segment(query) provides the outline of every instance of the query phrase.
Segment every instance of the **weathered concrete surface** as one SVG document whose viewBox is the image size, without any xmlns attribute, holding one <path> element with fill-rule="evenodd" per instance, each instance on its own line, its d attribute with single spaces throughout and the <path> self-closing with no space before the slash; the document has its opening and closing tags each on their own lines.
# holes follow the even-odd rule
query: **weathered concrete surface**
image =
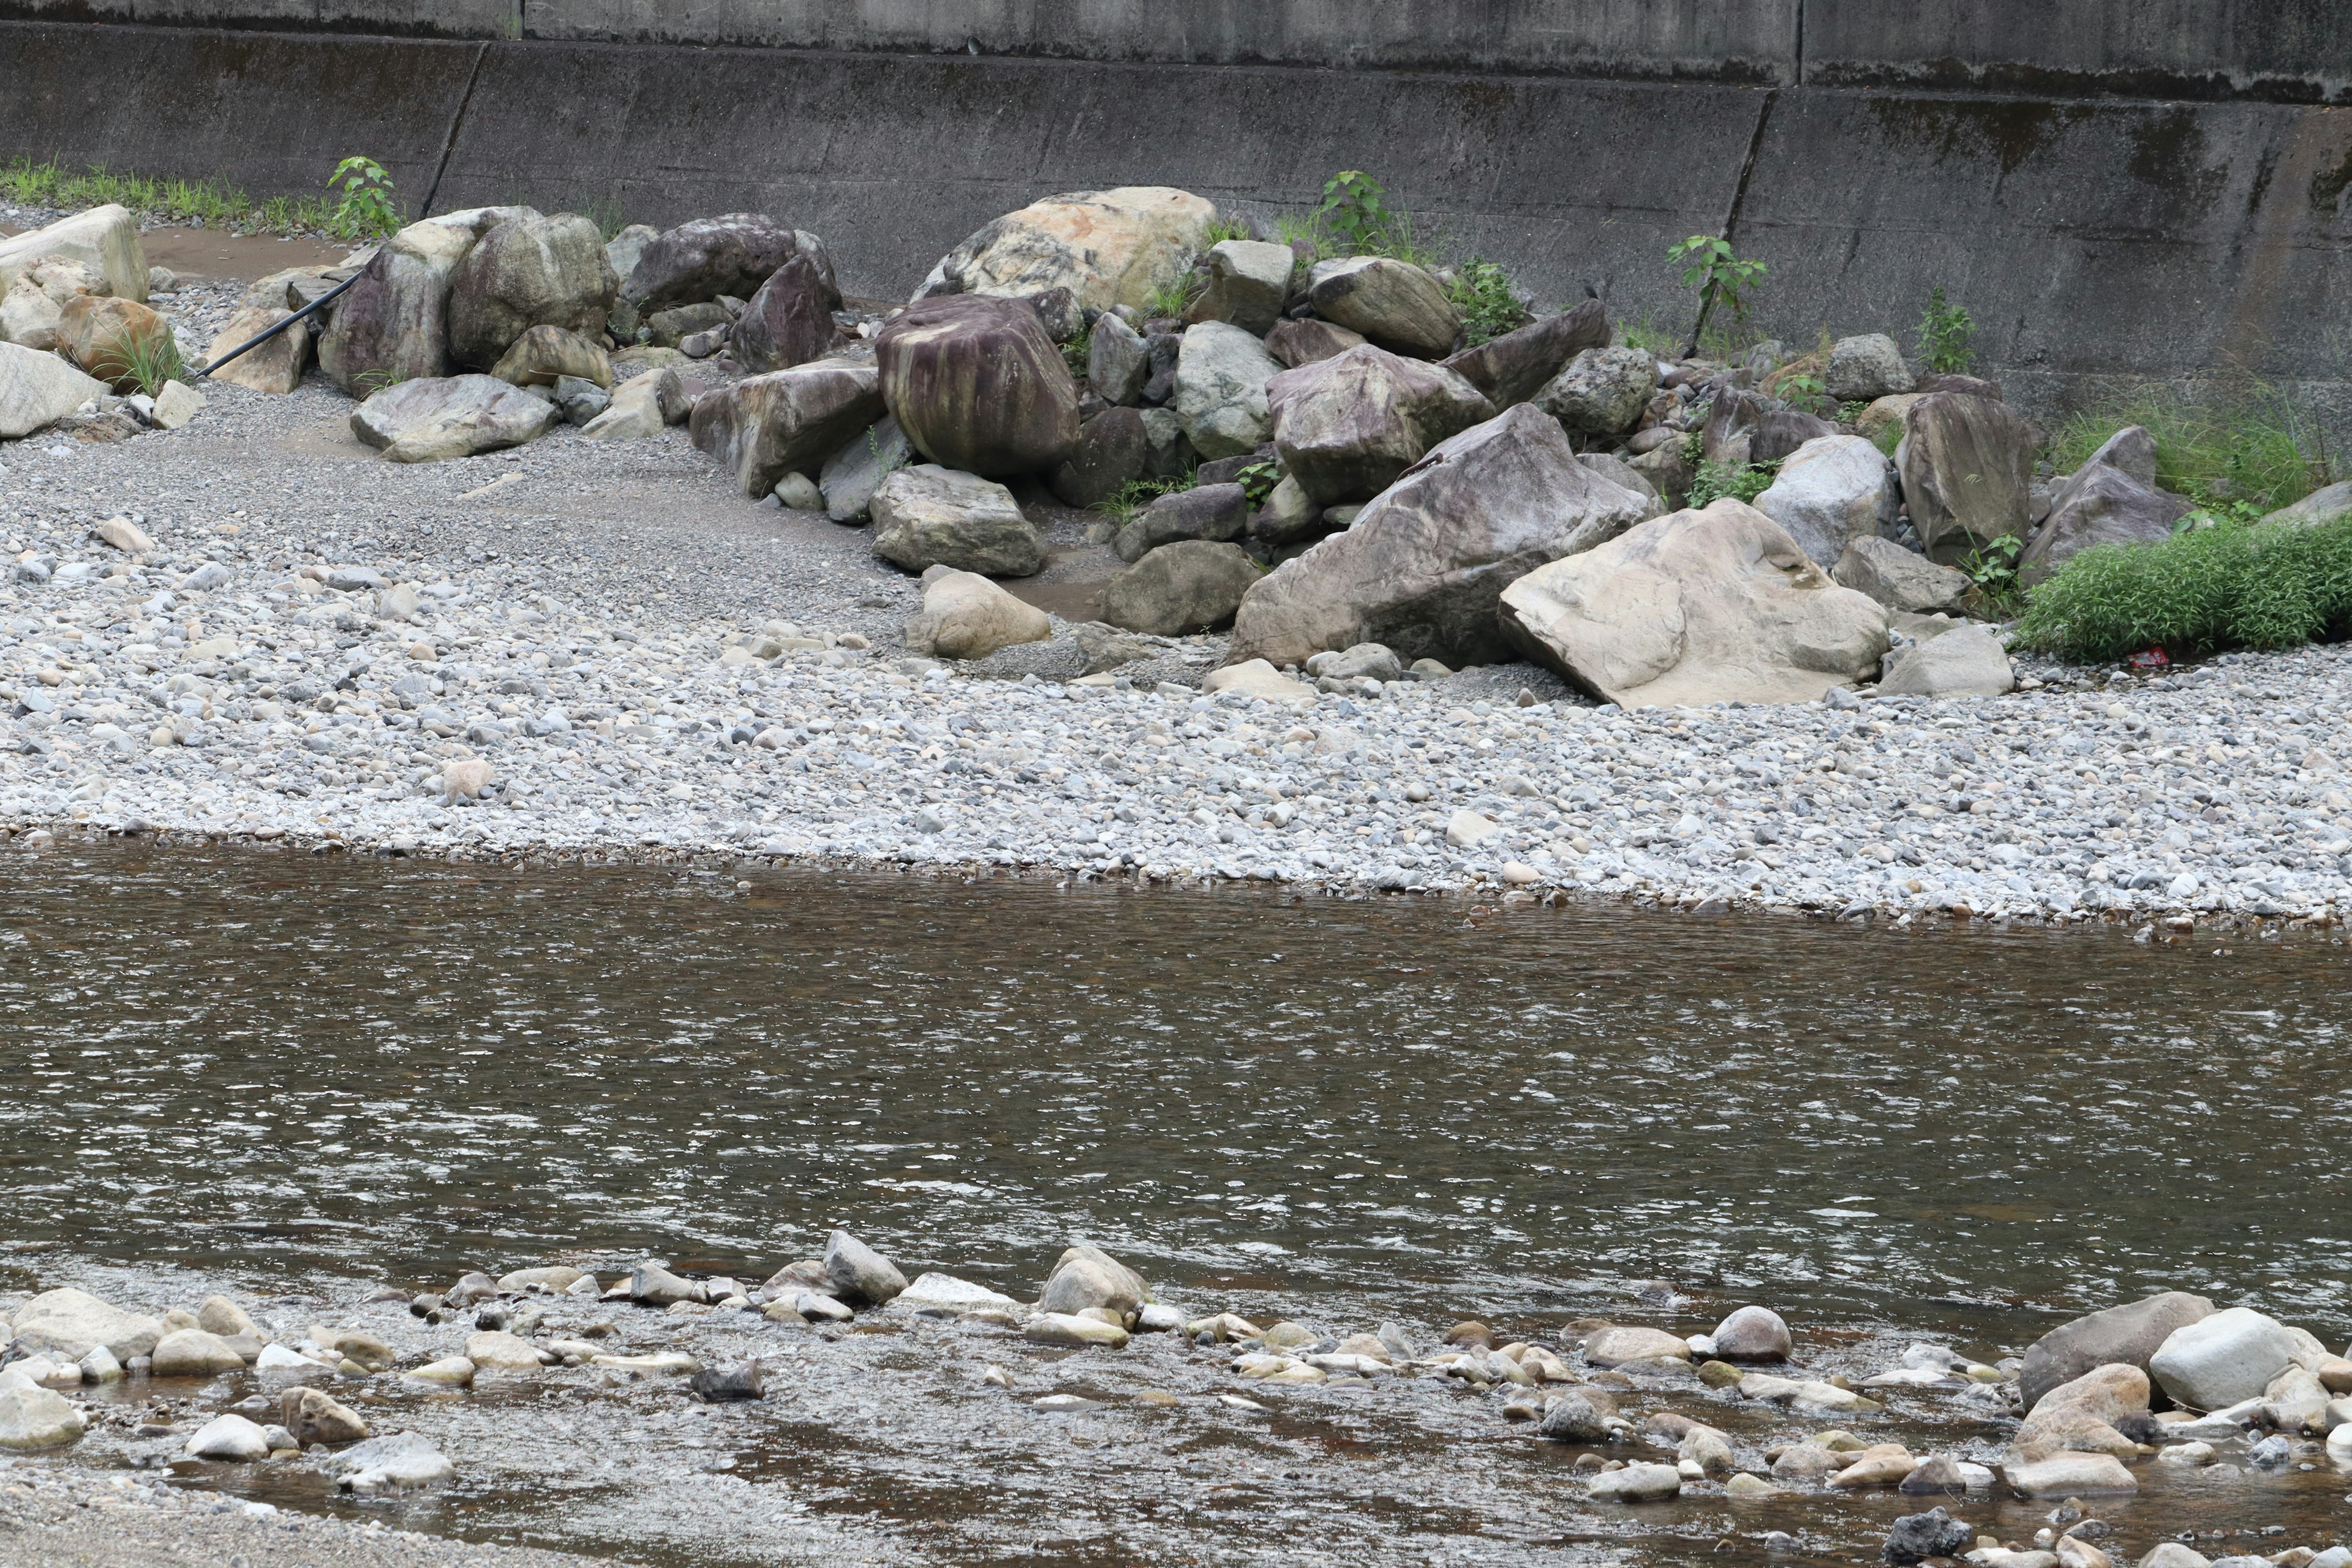
<svg viewBox="0 0 2352 1568">
<path fill-rule="evenodd" d="M 1183 5 L 1136 5 L 1133 0 L 0 0 L 0 18 L 331 31 L 459 38 L 746 46 L 855 52 L 980 55 L 1174 64 L 1270 64 L 1335 68 L 1403 68 L 1774 85 L 1881 85 L 2002 90 L 2035 96 L 2251 97 L 2292 102 L 2342 101 L 2352 86 L 2341 0 L 1948 0 L 1933 5 L 1888 5 L 1885 0 L 1413 0 L 1367 6 L 1359 0 L 1189 0 Z"/>
<path fill-rule="evenodd" d="M 2197 381 L 2252 372 L 2305 399 L 2342 437 L 2352 437 L 2352 351 L 2318 325 L 2352 317 L 2352 109 L 2278 103 L 2028 100 L 1919 92 L 1401 71 L 1076 63 L 1045 58 L 408 39 L 0 22 L 0 79 L 28 85 L 0 122 L 0 154 L 227 177 L 257 194 L 317 190 L 331 147 L 365 147 L 385 163 L 411 202 L 431 192 L 434 208 L 521 200 L 549 211 L 596 203 L 659 226 L 713 212 L 763 209 L 825 237 L 849 293 L 901 298 L 940 255 L 985 221 L 1046 194 L 1150 178 L 1265 217 L 1311 207 L 1328 171 L 1375 163 L 1394 203 L 1509 268 L 1547 304 L 1601 294 L 1612 317 L 1687 332 L 1692 303 L 1662 253 L 1683 235 L 1722 231 L 1771 264 L 1758 324 L 1788 341 L 1874 329 L 1906 337 L 1937 282 L 1977 315 L 1980 363 L 2026 411 L 2046 416 L 2108 378 Z M 775 105 L 792 104 L 793 134 L 776 134 Z"/>
</svg>

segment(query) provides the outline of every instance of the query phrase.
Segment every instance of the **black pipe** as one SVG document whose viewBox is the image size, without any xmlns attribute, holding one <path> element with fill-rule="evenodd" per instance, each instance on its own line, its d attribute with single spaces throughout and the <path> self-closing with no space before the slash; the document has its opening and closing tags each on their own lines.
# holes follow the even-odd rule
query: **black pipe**
<svg viewBox="0 0 2352 1568">
<path fill-rule="evenodd" d="M 352 276 L 338 285 L 334 289 L 278 321 L 219 358 L 194 369 L 193 374 L 209 376 L 219 368 L 281 333 L 293 324 L 310 316 L 339 297 L 359 280 L 361 271 L 355 271 Z"/>
</svg>

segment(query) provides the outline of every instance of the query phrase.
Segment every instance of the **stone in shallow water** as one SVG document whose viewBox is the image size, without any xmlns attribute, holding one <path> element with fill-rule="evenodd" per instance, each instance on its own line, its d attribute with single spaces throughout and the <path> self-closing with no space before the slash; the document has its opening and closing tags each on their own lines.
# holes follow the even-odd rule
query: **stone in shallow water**
<svg viewBox="0 0 2352 1568">
<path fill-rule="evenodd" d="M 198 1329 L 184 1329 L 165 1335 L 152 1352 L 151 1374 L 159 1377 L 207 1377 L 218 1373 L 241 1371 L 246 1362 L 222 1337 Z"/>
<path fill-rule="evenodd" d="M 1014 1310 L 1021 1305 L 1014 1299 L 966 1280 L 941 1273 L 927 1272 L 918 1276 L 895 1300 L 897 1305 L 919 1312 L 951 1316 L 977 1310 Z"/>
<path fill-rule="evenodd" d="M 1033 1319 L 1024 1328 L 1025 1338 L 1042 1343 L 1079 1348 L 1092 1346 L 1120 1349 L 1128 1343 L 1129 1336 L 1126 1330 L 1091 1319 L 1066 1314 L 1046 1313 Z"/>
<path fill-rule="evenodd" d="M 827 1279 L 838 1299 L 854 1305 L 884 1305 L 907 1289 L 906 1278 L 887 1259 L 845 1231 L 837 1229 L 830 1234 L 824 1261 Z"/>
<path fill-rule="evenodd" d="M 79 1410 L 58 1393 L 27 1384 L 0 1388 L 0 1450 L 30 1451 L 66 1446 L 81 1437 L 87 1423 Z"/>
<path fill-rule="evenodd" d="M 183 1451 L 194 1458 L 226 1461 L 251 1461 L 266 1458 L 272 1450 L 263 1427 L 241 1415 L 226 1413 L 205 1425 L 190 1436 Z"/>
</svg>

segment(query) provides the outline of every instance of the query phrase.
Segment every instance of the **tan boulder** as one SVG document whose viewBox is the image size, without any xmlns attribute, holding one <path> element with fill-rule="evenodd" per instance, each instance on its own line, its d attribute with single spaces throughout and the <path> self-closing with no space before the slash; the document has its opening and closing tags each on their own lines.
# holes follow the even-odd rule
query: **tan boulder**
<svg viewBox="0 0 2352 1568">
<path fill-rule="evenodd" d="M 1051 639 L 1051 620 L 1045 612 L 1024 602 L 985 576 L 937 564 L 923 572 L 923 609 L 904 629 L 908 652 L 954 659 L 980 659 L 1007 646 Z"/>
<path fill-rule="evenodd" d="M 1156 290 L 1174 285 L 1186 272 L 1217 215 L 1213 204 L 1182 190 L 1157 186 L 1127 186 L 1047 197 L 989 223 L 940 260 L 919 297 L 953 292 L 1024 297 L 1067 287 L 1080 306 L 1102 311 L 1121 304 L 1141 309 Z"/>
<path fill-rule="evenodd" d="M 108 203 L 24 234 L 0 239 L 0 292 L 4 292 L 20 274 L 45 258 L 58 258 L 79 262 L 107 281 L 107 292 L 121 299 L 143 302 L 148 297 L 148 266 L 136 215 L 119 205 Z"/>
<path fill-rule="evenodd" d="M 1665 1331 L 1643 1327 L 1611 1325 L 1593 1331 L 1585 1342 L 1582 1353 L 1589 1363 L 1606 1368 L 1638 1360 L 1657 1359 L 1688 1361 L 1691 1352 L 1686 1341 Z"/>
<path fill-rule="evenodd" d="M 142 390 L 137 372 L 142 370 L 160 378 L 177 367 L 177 348 L 169 323 L 150 308 L 132 300 L 79 294 L 61 310 L 56 331 L 58 350 L 92 376 L 125 393 Z"/>
<path fill-rule="evenodd" d="M 610 359 L 601 345 L 563 328 L 541 324 L 527 329 L 508 349 L 489 374 L 514 385 L 553 385 L 561 375 L 593 381 L 600 387 L 611 388 L 614 381 Z"/>
<path fill-rule="evenodd" d="M 215 370 L 207 370 L 207 378 L 275 395 L 290 394 L 300 383 L 310 352 L 310 323 L 307 321 L 294 323 L 274 338 Z M 252 305 L 235 310 L 211 343 L 206 353 L 206 364 L 215 363 L 247 342 L 292 315 L 290 310 L 268 305 Z"/>
</svg>

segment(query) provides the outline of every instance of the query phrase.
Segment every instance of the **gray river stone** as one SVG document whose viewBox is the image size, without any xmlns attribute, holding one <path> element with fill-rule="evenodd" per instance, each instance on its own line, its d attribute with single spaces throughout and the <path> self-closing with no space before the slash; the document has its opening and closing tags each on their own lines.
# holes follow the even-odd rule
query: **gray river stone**
<svg viewBox="0 0 2352 1568">
<path fill-rule="evenodd" d="M 852 1305 L 886 1305 L 907 1289 L 906 1278 L 885 1258 L 846 1232 L 836 1228 L 830 1234 L 824 1259 L 826 1276 L 839 1299 Z"/>
</svg>

